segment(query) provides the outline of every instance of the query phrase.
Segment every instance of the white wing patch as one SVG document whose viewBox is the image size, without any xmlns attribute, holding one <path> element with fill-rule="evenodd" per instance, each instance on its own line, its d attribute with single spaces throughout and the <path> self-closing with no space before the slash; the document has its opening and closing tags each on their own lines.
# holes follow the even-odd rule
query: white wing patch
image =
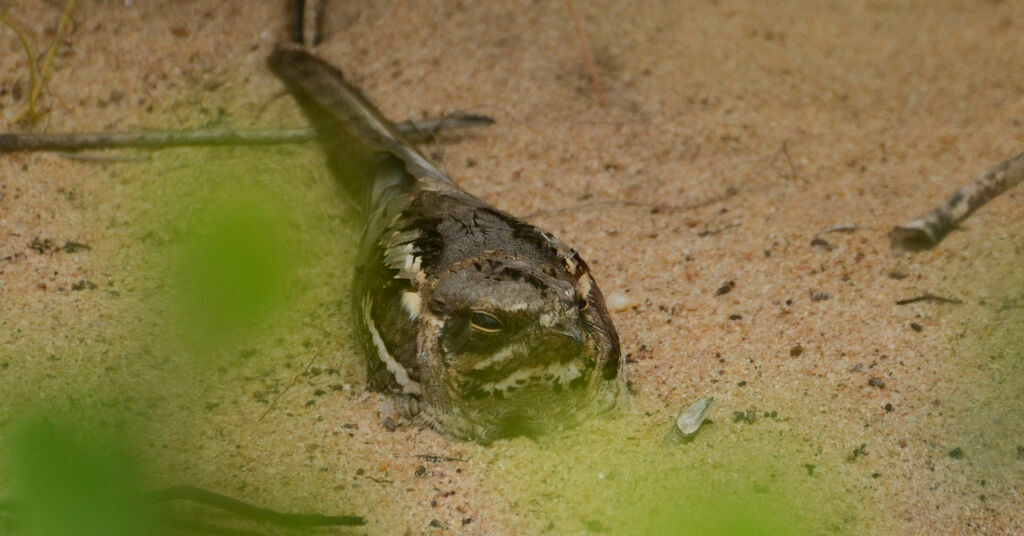
<svg viewBox="0 0 1024 536">
<path fill-rule="evenodd" d="M 405 291 L 402 295 L 402 306 L 409 315 L 411 320 L 415 322 L 419 316 L 422 304 L 423 303 L 418 293 Z"/>
<path fill-rule="evenodd" d="M 364 322 L 371 336 L 372 342 L 377 350 L 378 356 L 403 390 L 404 394 L 414 394 L 419 395 L 422 391 L 420 384 L 410 378 L 406 369 L 391 356 L 377 330 L 371 316 L 372 304 L 372 299 L 367 295 L 364 300 L 363 304 Z"/>
<path fill-rule="evenodd" d="M 504 392 L 511 387 L 517 387 L 532 380 L 546 380 L 554 384 L 566 385 L 583 375 L 575 362 L 563 363 L 552 363 L 546 367 L 517 370 L 501 381 L 482 385 L 481 389 L 490 392 L 500 391 Z"/>
</svg>

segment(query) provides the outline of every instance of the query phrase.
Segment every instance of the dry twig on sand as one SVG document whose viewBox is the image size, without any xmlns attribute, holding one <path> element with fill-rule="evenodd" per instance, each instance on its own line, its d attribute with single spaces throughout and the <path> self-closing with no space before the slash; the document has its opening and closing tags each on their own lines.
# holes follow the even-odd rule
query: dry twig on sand
<svg viewBox="0 0 1024 536">
<path fill-rule="evenodd" d="M 1018 184 L 1024 180 L 1024 151 L 1004 161 L 967 184 L 957 189 L 945 200 L 926 215 L 895 227 L 889 233 L 893 252 L 899 254 L 929 249 L 935 246 L 958 224 L 987 202 Z"/>
<path fill-rule="evenodd" d="M 247 130 L 214 129 L 190 131 L 158 131 L 127 133 L 30 134 L 0 134 L 0 153 L 20 151 L 77 151 L 89 149 L 134 148 L 147 148 L 151 149 L 182 146 L 259 145 L 309 142 L 317 137 L 313 129 Z M 476 114 L 458 112 L 436 119 L 417 121 L 404 121 L 394 126 L 412 141 L 426 141 L 445 130 L 488 125 L 494 122 L 492 118 Z"/>
</svg>

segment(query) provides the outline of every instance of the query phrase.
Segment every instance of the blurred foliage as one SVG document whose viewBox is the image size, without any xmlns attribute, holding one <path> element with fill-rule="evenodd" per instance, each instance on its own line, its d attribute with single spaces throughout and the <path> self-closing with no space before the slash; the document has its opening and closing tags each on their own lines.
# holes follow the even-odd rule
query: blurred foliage
<svg viewBox="0 0 1024 536">
<path fill-rule="evenodd" d="M 59 425 L 41 418 L 28 418 L 14 425 L 8 434 L 6 447 L 10 454 L 8 464 L 13 482 L 12 511 L 19 533 L 34 536 L 102 535 L 106 536 L 154 534 L 154 522 L 148 516 L 132 478 L 132 465 L 130 459 L 114 438 L 82 426 Z"/>
<path fill-rule="evenodd" d="M 273 204 L 265 200 L 249 199 L 213 199 L 194 211 L 194 216 L 187 219 L 195 222 L 187 231 L 177 261 L 177 301 L 180 326 L 192 341 L 202 347 L 211 348 L 233 341 L 247 330 L 254 330 L 284 304 L 293 273 L 292 252 L 285 237 L 285 224 Z"/>
</svg>

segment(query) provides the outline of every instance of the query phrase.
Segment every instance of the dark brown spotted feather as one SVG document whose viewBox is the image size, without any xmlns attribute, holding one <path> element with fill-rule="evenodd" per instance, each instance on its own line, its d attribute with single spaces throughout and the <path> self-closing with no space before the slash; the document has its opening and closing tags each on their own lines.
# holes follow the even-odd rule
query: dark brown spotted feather
<svg viewBox="0 0 1024 536">
<path fill-rule="evenodd" d="M 348 193 L 362 201 L 366 222 L 355 287 L 357 316 L 365 329 L 369 386 L 400 398 L 408 414 L 448 435 L 487 443 L 498 437 L 539 434 L 572 426 L 589 416 L 613 408 L 623 391 L 618 338 L 599 291 L 586 264 L 575 251 L 554 237 L 464 192 L 405 141 L 359 91 L 345 82 L 341 72 L 302 50 L 279 47 L 268 61 L 317 126 L 333 166 Z"/>
</svg>

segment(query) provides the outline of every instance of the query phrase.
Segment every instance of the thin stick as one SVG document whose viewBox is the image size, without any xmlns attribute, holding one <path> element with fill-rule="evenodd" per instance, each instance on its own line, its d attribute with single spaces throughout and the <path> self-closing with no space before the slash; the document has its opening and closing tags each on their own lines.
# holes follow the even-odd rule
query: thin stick
<svg viewBox="0 0 1024 536">
<path fill-rule="evenodd" d="M 1004 161 L 967 184 L 957 189 L 945 200 L 933 209 L 929 214 L 895 227 L 889 233 L 893 253 L 898 254 L 929 249 L 935 246 L 958 224 L 990 200 L 1013 187 L 1024 180 L 1024 151 Z"/>
<path fill-rule="evenodd" d="M 25 52 L 29 64 L 30 76 L 30 94 L 35 91 L 38 81 L 39 76 L 36 64 L 35 54 L 23 31 L 8 18 L 0 12 L 0 21 L 14 32 L 22 46 Z M 30 116 L 35 117 L 36 113 L 34 109 L 34 100 L 30 98 L 26 110 L 19 114 L 19 118 L 26 113 Z"/>
<path fill-rule="evenodd" d="M 598 78 L 596 67 L 590 49 L 588 40 L 582 28 L 580 20 L 576 11 L 572 0 L 566 0 L 567 6 L 574 24 L 578 39 L 579 40 L 584 61 L 587 67 L 592 84 L 597 94 L 602 107 L 607 107 L 608 103 L 605 94 Z"/>
<path fill-rule="evenodd" d="M 76 0 L 68 0 L 60 19 L 54 41 L 45 54 L 39 73 L 38 84 L 33 86 L 29 96 L 30 109 L 34 110 L 36 102 L 42 90 L 51 68 L 53 58 L 70 21 L 71 14 L 75 8 Z M 29 118 L 33 120 L 38 116 Z"/>
<path fill-rule="evenodd" d="M 788 140 L 784 140 L 782 146 L 782 151 L 787 160 L 791 173 L 791 178 L 794 180 L 799 180 L 795 166 L 790 156 L 788 149 Z"/>
<path fill-rule="evenodd" d="M 305 514 L 283 513 L 256 506 L 213 492 L 190 486 L 175 486 L 147 494 L 146 498 L 153 503 L 166 502 L 176 500 L 186 500 L 224 510 L 258 520 L 269 522 L 281 526 L 303 527 L 322 526 L 359 526 L 365 524 L 365 519 L 359 516 L 329 516 L 318 514 Z"/>
<path fill-rule="evenodd" d="M 950 304 L 961 304 L 962 300 L 951 298 L 947 298 L 930 293 L 926 293 L 912 298 L 898 300 L 894 303 L 898 305 L 905 305 L 927 301 Z"/>
<path fill-rule="evenodd" d="M 255 130 L 237 130 L 216 129 L 189 131 L 160 131 L 125 133 L 36 134 L 0 134 L 0 153 L 20 151 L 77 151 L 89 149 L 106 149 L 127 147 L 153 149 L 187 146 L 220 146 L 304 143 L 316 140 L 316 133 L 311 129 Z M 495 121 L 489 117 L 471 113 L 458 112 L 442 118 L 419 121 L 406 121 L 396 124 L 397 128 L 411 140 L 425 141 L 443 130 L 489 125 Z"/>
</svg>

